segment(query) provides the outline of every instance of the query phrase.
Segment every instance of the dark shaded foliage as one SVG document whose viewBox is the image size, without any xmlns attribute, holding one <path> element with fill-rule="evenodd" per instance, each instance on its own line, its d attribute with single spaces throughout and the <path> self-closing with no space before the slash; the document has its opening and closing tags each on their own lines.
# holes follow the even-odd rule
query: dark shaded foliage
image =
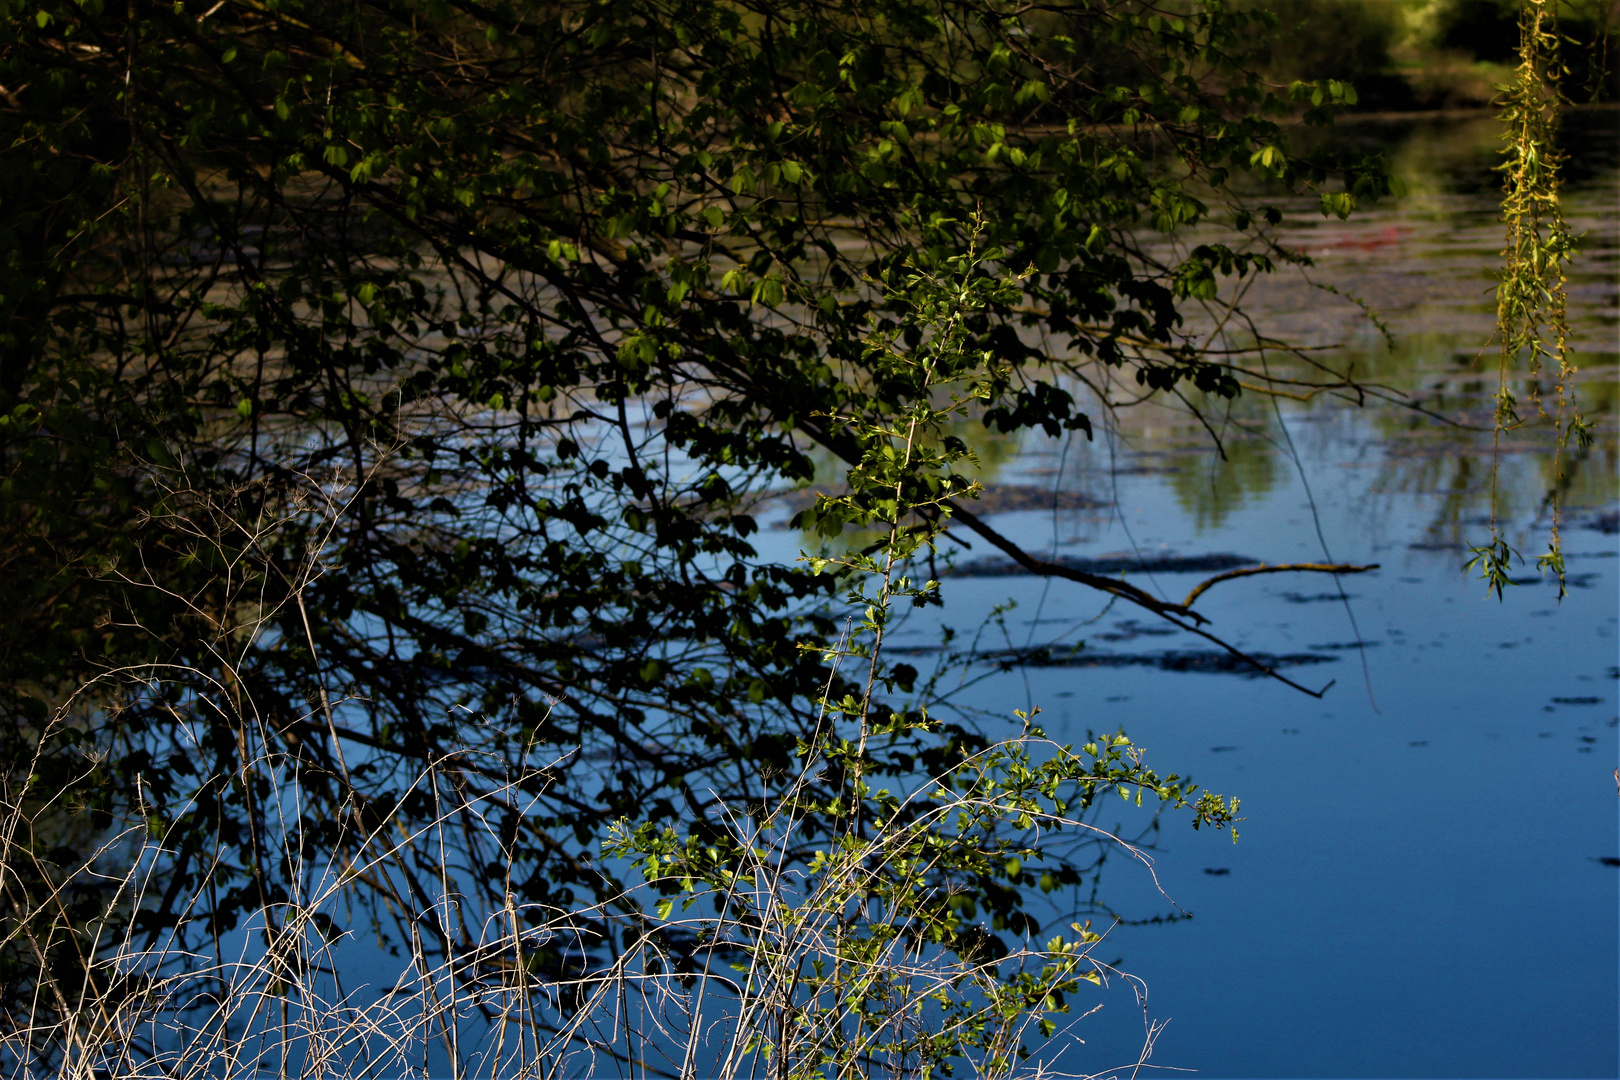
<svg viewBox="0 0 1620 1080">
<path fill-rule="evenodd" d="M 227 928 L 286 894 L 285 868 L 264 855 L 269 783 L 237 754 L 248 724 L 298 762 L 314 837 L 340 820 L 429 819 L 410 781 L 431 760 L 476 792 L 507 780 L 488 757 L 545 761 L 507 806 L 521 902 L 564 904 L 616 888 L 595 854 L 603 824 L 624 817 L 701 829 L 720 800 L 744 800 L 815 722 L 838 581 L 755 555 L 753 502 L 765 489 L 810 481 L 816 459 L 854 463 L 862 447 L 832 416 L 897 414 L 918 392 L 863 368 L 861 337 L 898 316 L 867 282 L 962 248 L 973 208 L 1010 269 L 1035 268 L 1022 297 L 971 319 L 972 346 L 992 357 L 981 419 L 1000 430 L 1091 431 L 1083 391 L 1236 394 L 1239 357 L 1206 355 L 1183 309 L 1287 258 L 1265 238 L 1276 208 L 1239 206 L 1228 182 L 1255 173 L 1277 190 L 1316 189 L 1338 214 L 1386 189 L 1378 164 L 1347 155 L 1291 156 L 1278 119 L 1294 111 L 1323 122 L 1346 97 L 1339 83 L 1272 85 L 1249 73 L 1264 17 L 1220 4 L 1059 3 L 1026 10 L 988 0 L 780 3 L 413 0 L 123 3 L 6 0 L 0 7 L 0 563 L 0 712 L 13 791 L 63 807 L 60 866 L 84 858 L 112 822 L 144 815 L 172 853 L 167 890 L 128 915 L 144 935 Z M 872 773 L 934 770 L 983 742 L 968 726 L 916 728 L 870 750 Z M 1158 239 L 1198 223 L 1235 223 L 1224 243 L 1179 254 Z M 11 939 L 0 976 L 19 1002 L 36 960 Z M 483 854 L 468 849 L 463 887 L 500 902 Z M 413 895 L 376 898 L 408 922 L 439 886 L 423 879 Z M 990 525 L 964 514 L 953 530 L 1008 550 Z M 175 908 L 206 877 L 206 911 Z M 6 898 L 24 922 L 37 894 Z"/>
</svg>

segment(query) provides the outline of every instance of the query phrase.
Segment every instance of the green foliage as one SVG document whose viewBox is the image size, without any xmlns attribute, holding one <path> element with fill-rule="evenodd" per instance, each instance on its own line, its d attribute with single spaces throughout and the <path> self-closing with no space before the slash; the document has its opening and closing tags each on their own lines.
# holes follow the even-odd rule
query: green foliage
<svg viewBox="0 0 1620 1080">
<path fill-rule="evenodd" d="M 1276 20 L 1276 32 L 1267 50 L 1266 63 L 1270 73 L 1279 78 L 1335 79 L 1359 84 L 1385 72 L 1392 62 L 1391 49 L 1399 29 L 1393 5 L 1342 0 L 1272 0 L 1259 6 Z"/>
<path fill-rule="evenodd" d="M 1084 395 L 1231 394 L 1270 377 L 1241 353 L 1205 354 L 1203 331 L 1188 317 L 1275 265 L 1267 232 L 1282 212 L 1233 193 L 1236 178 L 1320 195 L 1324 211 L 1342 215 L 1389 190 L 1379 165 L 1352 154 L 1291 152 L 1285 118 L 1324 123 L 1354 95 L 1339 81 L 1270 84 L 1253 73 L 1249 47 L 1265 17 L 1220 3 L 1068 2 L 1029 10 L 991 0 L 841 0 L 747 6 L 715 0 L 318 3 L 314 0 L 104 6 L 97 0 L 0 0 L 0 600 L 12 614 L 0 660 L 4 759 L 15 772 L 43 745 L 43 771 L 114 820 L 151 813 L 167 823 L 169 887 L 131 916 L 141 935 L 224 929 L 288 896 L 287 870 L 259 845 L 270 783 L 241 759 L 249 730 L 295 761 L 312 836 L 341 847 L 339 821 L 394 815 L 407 830 L 431 811 L 408 792 L 426 765 L 551 753 L 558 764 L 527 790 L 509 888 L 523 904 L 563 906 L 617 889 L 595 852 L 604 825 L 627 816 L 672 826 L 760 797 L 762 780 L 817 740 L 823 698 L 905 721 L 851 760 L 859 773 L 934 774 L 999 740 L 924 715 L 899 668 L 857 681 L 829 668 L 838 593 L 851 579 L 760 559 L 751 543 L 762 492 L 811 482 L 818 453 L 855 469 L 856 487 L 813 512 L 823 536 L 883 525 L 887 573 L 949 528 L 1013 554 L 1017 545 L 952 504 L 969 493 L 964 444 L 903 436 L 949 411 L 1006 432 L 1090 430 Z M 910 275 L 948 277 L 974 242 L 1000 262 L 942 322 L 912 316 Z M 879 630 L 891 596 L 935 597 L 901 569 L 869 600 Z M 469 904 L 507 901 L 468 853 Z M 425 912 L 436 886 L 419 880 L 386 903 Z M 473 793 L 501 770 L 469 763 L 459 774 Z M 837 769 L 817 779 L 823 804 L 849 777 Z M 1190 251 L 1157 240 L 1203 227 Z M 176 907 L 207 876 L 197 908 Z M 82 771 L 79 742 L 102 764 Z"/>
<path fill-rule="evenodd" d="M 886 678 L 880 654 L 893 603 L 934 601 L 939 582 L 918 583 L 900 572 L 946 528 L 952 498 L 973 495 L 975 485 L 954 470 L 972 456 L 948 426 L 984 389 L 996 356 L 972 349 L 966 326 L 974 313 L 1018 298 L 1019 277 L 990 277 L 982 266 L 1003 253 L 976 247 L 984 222 L 975 219 L 965 254 L 918 255 L 919 264 L 894 267 L 882 284 L 902 315 L 897 326 L 871 333 L 862 345 L 869 369 L 890 400 L 859 399 L 859 411 L 836 417 L 861 448 L 847 474 L 848 496 L 820 499 L 813 518 L 884 530 L 875 551 L 809 560 L 815 569 L 850 579 L 851 628 L 828 659 L 866 661 L 865 696 L 822 699 L 822 724 L 797 746 L 798 769 L 771 782 L 746 820 L 732 809 L 722 832 L 686 833 L 652 822 L 620 823 L 604 847 L 607 855 L 639 866 L 657 921 L 700 942 L 706 955 L 731 959 L 727 1002 L 691 1018 L 692 1031 L 734 1026 L 725 1074 L 749 1069 L 748 1055 L 762 1056 L 769 1076 L 788 1077 L 951 1074 L 964 1063 L 972 1076 L 1004 1076 L 1030 1053 L 1025 1034 L 1052 1035 L 1083 980 L 1099 985 L 1109 969 L 1090 955 L 1100 936 L 1081 924 L 1037 947 L 1046 930 L 1017 900 L 1032 885 L 1048 893 L 1077 874 L 1063 847 L 1079 831 L 1101 832 L 1085 820 L 1098 799 L 1110 793 L 1192 812 L 1193 827 L 1234 825 L 1238 807 L 1173 775 L 1160 779 L 1122 731 L 1075 748 L 1053 744 L 1019 711 L 1024 731 L 923 775 L 895 776 L 898 787 L 875 787 L 868 777 L 886 765 L 868 746 L 933 726 L 925 711 L 907 716 L 874 706 L 873 688 Z M 949 235 L 938 218 L 917 229 L 921 236 Z M 713 919 L 687 914 L 706 905 L 719 914 Z M 823 787 L 817 774 L 839 778 Z"/>
<path fill-rule="evenodd" d="M 716 844 L 645 824 L 618 828 L 604 847 L 608 854 L 637 862 L 646 885 L 667 897 L 651 904 L 666 932 L 693 935 L 708 954 L 729 957 L 729 1000 L 696 1021 L 759 1027 L 738 1033 L 742 1055 L 759 1054 L 777 1076 L 869 1075 L 874 1067 L 893 1075 L 951 1074 L 965 1063 L 972 1075 L 1003 1076 L 1031 1053 L 1026 1035 L 1052 1036 L 1083 981 L 1100 985 L 1112 970 L 1090 954 L 1101 935 L 1076 922 L 1074 939 L 1048 933 L 1007 898 L 1033 886 L 1049 892 L 1070 879 L 1061 842 L 1085 828 L 1085 811 L 1107 792 L 1142 803 L 1144 793 L 1174 808 L 1194 807 L 1194 824 L 1233 823 L 1238 805 L 1205 792 L 1193 807 L 1193 788 L 1173 776 L 1161 780 L 1141 764 L 1141 752 L 1122 734 L 1098 739 L 1079 752 L 1041 740 L 1030 727 L 1023 738 L 987 747 L 909 793 L 860 787 L 853 798 L 822 803 L 802 796 L 808 774 L 837 758 L 840 747 L 830 743 L 801 747 L 801 770 L 747 830 Z M 801 853 L 806 825 L 822 817 L 846 823 L 830 832 L 806 861 Z M 783 881 L 780 866 L 802 862 L 804 870 Z M 991 929 L 1009 934 L 1016 943 L 1010 950 Z M 707 905 L 719 918 L 697 914 Z"/>
<path fill-rule="evenodd" d="M 1546 26 L 1559 37 L 1559 63 L 1566 94 L 1578 101 L 1613 100 L 1617 72 L 1611 62 L 1609 41 L 1616 13 L 1612 0 L 1559 0 L 1542 8 Z M 1460 50 L 1479 60 L 1516 66 L 1521 61 L 1523 5 L 1520 0 L 1451 0 L 1438 4 L 1431 30 L 1434 43 L 1442 48 Z"/>
<path fill-rule="evenodd" d="M 1565 581 L 1558 503 L 1570 440 L 1584 451 L 1593 440 L 1575 399 L 1575 367 L 1569 358 L 1564 267 L 1573 254 L 1573 239 L 1560 211 L 1559 172 L 1562 159 L 1556 144 L 1556 127 L 1563 98 L 1559 82 L 1563 70 L 1554 4 L 1547 0 L 1523 0 L 1519 19 L 1520 41 L 1513 83 L 1503 89 L 1504 164 L 1503 218 L 1508 223 L 1503 272 L 1497 290 L 1498 386 L 1495 415 L 1495 452 L 1499 452 L 1501 435 L 1524 424 L 1511 383 L 1521 366 L 1536 410 L 1554 425 L 1554 477 L 1546 500 L 1551 512 L 1547 552 L 1537 558 L 1538 569 L 1556 574 L 1563 597 Z M 1516 554 L 1502 535 L 1497 520 L 1496 467 L 1493 455 L 1491 541 L 1472 550 L 1468 568 L 1477 568 L 1499 600 L 1510 579 L 1510 565 Z M 1541 379 L 1551 378 L 1553 403 L 1550 413 L 1543 400 Z"/>
</svg>

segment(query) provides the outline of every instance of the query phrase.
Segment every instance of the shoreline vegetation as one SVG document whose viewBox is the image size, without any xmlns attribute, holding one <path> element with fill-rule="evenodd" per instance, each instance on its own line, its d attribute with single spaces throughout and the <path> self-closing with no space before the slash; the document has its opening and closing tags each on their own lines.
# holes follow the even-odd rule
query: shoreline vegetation
<svg viewBox="0 0 1620 1080">
<path fill-rule="evenodd" d="M 852 1080 L 1046 1074 L 1106 987 L 1142 987 L 1098 949 L 1121 921 L 1102 878 L 1109 860 L 1159 885 L 1149 851 L 1168 824 L 1237 835 L 1240 803 L 1162 769 L 1122 730 L 1053 741 L 1030 709 L 994 716 L 957 699 L 964 659 L 948 626 L 935 653 L 895 646 L 905 612 L 942 606 L 952 544 L 1006 557 L 957 577 L 1023 572 L 1077 584 L 1215 646 L 1158 665 L 1243 671 L 1320 698 L 1276 669 L 1332 657 L 1248 653 L 1193 605 L 1213 583 L 1287 571 L 1338 578 L 1378 568 L 1333 561 L 1175 564 L 1215 573 L 1176 604 L 1125 578 L 1145 562 L 1042 559 L 980 513 L 1056 505 L 1025 490 L 986 491 L 981 451 L 995 438 L 1109 436 L 1123 410 L 1164 402 L 1208 431 L 1237 397 L 1404 398 L 1314 348 L 1270 339 L 1243 302 L 1254 280 L 1310 265 L 1277 237 L 1290 214 L 1346 219 L 1395 192 L 1385 157 L 1332 138 L 1335 116 L 1484 103 L 1517 46 L 1518 8 L 1491 0 L 1062 3 L 1024 12 L 991 0 L 644 1 L 550 0 L 105 4 L 100 0 L 0 0 L 0 607 L 0 1078 L 75 1080 L 637 1076 Z M 1565 2 L 1570 85 L 1601 92 L 1607 29 L 1609 4 Z M 820 483 L 787 508 L 805 544 L 793 563 L 760 554 L 760 498 Z M 1523 211 L 1526 295 L 1562 264 L 1536 261 L 1542 219 Z M 1507 353 L 1565 327 L 1530 300 Z M 1145 1010 L 1141 1056 L 1097 1069 L 1142 1068 L 1161 1029 Z M 1524 102 L 1545 91 L 1534 56 L 1519 68 Z M 1496 537 L 1489 554 L 1503 584 L 1512 552 Z"/>
<path fill-rule="evenodd" d="M 1298 72 L 1347 80 L 1356 86 L 1358 99 L 1344 114 L 1345 121 L 1372 115 L 1442 114 L 1460 111 L 1497 110 L 1501 89 L 1513 82 L 1520 41 L 1518 0 L 1279 0 L 1264 6 L 1279 17 L 1280 40 L 1289 41 L 1287 56 L 1272 57 L 1270 70 L 1278 77 L 1299 77 Z M 1612 59 L 1612 36 L 1620 26 L 1620 14 L 1611 0 L 1564 0 L 1548 8 L 1564 38 L 1563 61 L 1569 70 L 1561 82 L 1570 107 L 1615 102 L 1620 96 L 1620 83 Z"/>
</svg>

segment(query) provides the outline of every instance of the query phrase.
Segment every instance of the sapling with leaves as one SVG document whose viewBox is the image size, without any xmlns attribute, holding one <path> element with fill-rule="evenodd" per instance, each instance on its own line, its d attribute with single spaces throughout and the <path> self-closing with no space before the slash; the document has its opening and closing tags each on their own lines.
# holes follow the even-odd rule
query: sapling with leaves
<svg viewBox="0 0 1620 1080">
<path fill-rule="evenodd" d="M 936 770 L 900 773 L 871 749 L 936 726 L 926 711 L 888 704 L 910 677 L 883 662 L 884 637 L 897 605 L 934 603 L 939 583 L 919 572 L 950 514 L 949 500 L 974 497 L 973 454 L 949 429 L 979 395 L 996 357 L 968 346 L 971 320 L 1018 297 L 1018 274 L 994 273 L 1005 253 L 979 244 L 979 222 L 973 220 L 968 250 L 924 249 L 914 261 L 892 264 L 874 284 L 895 299 L 901 318 L 872 328 L 862 347 L 874 380 L 869 395 L 851 391 L 847 409 L 831 417 L 860 446 L 843 494 L 821 496 L 810 517 L 832 537 L 847 524 L 876 539 L 864 549 L 806 558 L 817 571 L 838 576 L 856 613 L 827 662 L 865 667 L 859 690 L 821 700 L 821 724 L 797 748 L 798 767 L 769 783 L 757 807 L 726 809 L 721 837 L 622 822 L 605 847 L 608 855 L 636 863 L 666 932 L 698 942 L 682 1076 L 697 1075 L 699 1033 L 716 1031 L 710 1073 L 729 1078 L 749 1072 L 762 1056 L 772 1077 L 930 1076 L 965 1064 L 975 1076 L 1005 1076 L 1030 1054 L 1029 1037 L 1055 1035 L 1082 982 L 1102 985 L 1114 972 L 1091 954 L 1102 936 L 1084 921 L 1050 937 L 1024 901 L 1076 878 L 1064 846 L 1083 836 L 1136 850 L 1087 820 L 1105 794 L 1192 812 L 1193 827 L 1234 825 L 1238 807 L 1173 775 L 1159 778 L 1124 733 L 1093 739 L 1078 750 L 1051 741 L 1024 711 L 1018 736 L 958 753 Z M 693 913 L 707 899 L 715 917 Z M 918 232 L 938 239 L 930 221 Z"/>
<path fill-rule="evenodd" d="M 893 603 L 902 597 L 917 607 L 939 602 L 939 581 L 910 576 L 919 550 L 932 552 L 951 515 L 951 500 L 977 495 L 981 485 L 962 469 L 979 465 L 973 449 L 948 431 L 951 421 L 967 416 L 969 403 L 989 395 L 984 380 L 995 359 L 986 351 L 969 351 L 969 319 L 991 307 L 1016 303 L 1021 276 L 994 278 L 982 270 L 1004 253 L 978 250 L 983 222 L 975 218 L 967 251 L 941 257 L 933 268 L 895 264 L 877 286 L 908 310 L 903 322 L 880 326 L 863 341 L 862 357 L 871 373 L 871 387 L 852 386 L 846 396 L 849 410 L 828 416 L 859 448 L 859 458 L 847 471 L 847 494 L 819 496 L 809 518 L 815 532 L 834 539 L 847 527 L 881 533 L 874 547 L 831 557 L 803 557 L 816 573 L 833 571 L 852 583 L 847 602 L 860 612 L 857 632 L 825 655 L 848 654 L 868 662 L 860 698 L 850 695 L 826 706 L 838 717 L 857 720 L 860 732 L 852 761 L 852 800 L 863 799 L 863 764 L 874 693 L 884 672 L 879 657 Z M 901 733 L 910 725 L 907 718 L 895 713 L 877 730 Z M 923 233 L 937 244 L 947 238 L 936 220 Z M 892 673 L 881 680 L 892 690 L 898 676 Z"/>
</svg>

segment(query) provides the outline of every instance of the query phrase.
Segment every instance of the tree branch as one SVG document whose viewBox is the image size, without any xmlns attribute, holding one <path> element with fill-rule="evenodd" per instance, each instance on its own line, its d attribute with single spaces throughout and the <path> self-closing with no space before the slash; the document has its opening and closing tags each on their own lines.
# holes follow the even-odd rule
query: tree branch
<svg viewBox="0 0 1620 1080">
<path fill-rule="evenodd" d="M 1255 567 L 1239 568 L 1218 574 L 1198 584 L 1188 595 L 1181 605 L 1183 609 L 1189 609 L 1196 599 L 1214 585 L 1226 580 L 1266 573 L 1287 572 L 1322 572 L 1336 574 L 1362 573 L 1379 569 L 1381 564 L 1344 564 L 1302 563 L 1269 565 L 1262 563 Z"/>
<path fill-rule="evenodd" d="M 1075 581 L 1131 601 L 1161 616 L 1184 616 L 1201 624 L 1209 621 L 1186 606 L 1164 602 L 1124 580 L 1090 573 L 1033 557 L 956 502 L 946 502 L 952 517 L 1034 575 L 1046 577 L 1057 577 Z"/>
<path fill-rule="evenodd" d="M 1339 566 L 1327 564 L 1291 564 L 1268 567 L 1245 568 L 1216 576 L 1197 587 L 1186 603 L 1179 605 L 1165 602 L 1122 580 L 1088 573 L 1033 557 L 957 503 L 947 502 L 953 517 L 1034 575 L 1070 579 L 1128 600 L 1158 615 L 1177 627 L 1202 637 L 1252 666 L 1258 671 L 1314 698 L 1321 698 L 1336 680 L 1331 681 L 1319 690 L 1312 690 L 1282 675 L 1260 660 L 1246 653 L 1199 626 L 1209 621 L 1190 609 L 1191 600 L 1213 584 L 1226 578 L 1286 569 L 1295 570 L 1314 569 L 1348 573 L 1374 569 L 1378 566 Z M 1194 620 L 1190 625 L 1177 616 Z"/>
</svg>

